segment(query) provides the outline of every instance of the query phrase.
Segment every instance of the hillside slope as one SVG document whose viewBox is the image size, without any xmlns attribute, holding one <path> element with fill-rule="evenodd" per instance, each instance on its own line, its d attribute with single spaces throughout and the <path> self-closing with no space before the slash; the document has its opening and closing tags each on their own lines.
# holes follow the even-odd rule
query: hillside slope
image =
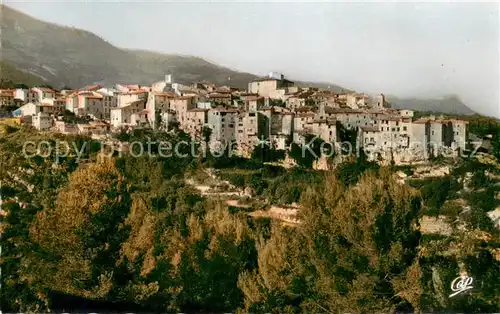
<svg viewBox="0 0 500 314">
<path fill-rule="evenodd" d="M 421 111 L 429 111 L 446 113 L 451 114 L 466 115 L 470 115 L 476 113 L 462 102 L 458 96 L 450 95 L 445 97 L 433 99 L 401 98 L 393 96 L 388 96 L 387 99 L 390 104 L 395 108 L 404 109 L 411 109 Z"/>
<path fill-rule="evenodd" d="M 12 88 L 16 84 L 24 84 L 31 87 L 37 85 L 43 85 L 48 83 L 38 76 L 22 71 L 4 61 L 0 61 L 0 87 L 5 88 Z"/>
<path fill-rule="evenodd" d="M 13 67 L 32 74 L 57 88 L 66 85 L 77 87 L 93 84 L 110 85 L 120 83 L 150 84 L 163 78 L 165 74 L 172 74 L 175 81 L 186 84 L 198 81 L 207 81 L 222 85 L 229 85 L 246 89 L 248 82 L 257 77 L 252 74 L 240 72 L 208 62 L 202 58 L 161 53 L 142 50 L 129 50 L 116 47 L 92 33 L 84 30 L 44 22 L 12 9 L 4 5 L 0 5 L 1 61 L 5 61 Z M 449 97 L 441 99 L 401 99 L 394 96 L 387 99 L 397 108 L 409 108 L 425 111 L 437 111 L 456 114 L 469 114 L 474 113 L 456 97 Z M 350 90 L 330 83 L 302 82 L 290 77 L 300 86 L 312 86 L 340 93 Z"/>
<path fill-rule="evenodd" d="M 148 84 L 163 78 L 165 74 L 172 74 L 177 82 L 184 83 L 190 83 L 197 80 L 205 80 L 220 84 L 229 84 L 241 87 L 246 87 L 248 82 L 257 76 L 246 73 L 242 73 L 210 63 L 200 58 L 165 54 L 136 50 L 125 50 L 114 46 L 92 33 L 82 30 L 48 23 L 41 21 L 2 5 L 0 9 L 0 23 L 2 47 L 2 60 L 6 61 L 21 69 L 39 76 L 57 86 L 66 84 L 72 86 L 81 86 L 94 83 L 109 84 L 132 82 L 142 84 Z"/>
</svg>

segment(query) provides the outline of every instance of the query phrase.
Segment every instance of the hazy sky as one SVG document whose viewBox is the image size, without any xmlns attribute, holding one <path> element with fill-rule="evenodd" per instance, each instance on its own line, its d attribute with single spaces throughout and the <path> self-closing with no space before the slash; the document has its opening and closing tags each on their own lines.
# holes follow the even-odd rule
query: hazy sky
<svg viewBox="0 0 500 314">
<path fill-rule="evenodd" d="M 119 1 L 103 3 L 95 2 L 48 2 L 3 0 L 7 5 L 44 20 L 85 29 L 93 32 L 119 47 L 136 48 L 201 56 L 210 61 L 236 69 L 262 75 L 272 71 L 278 71 L 293 79 L 329 82 L 368 93 L 381 93 L 403 96 L 432 97 L 456 93 L 471 107 L 483 113 L 500 117 L 499 82 L 499 5 L 494 3 L 362 3 L 292 2 L 199 2 Z"/>
</svg>

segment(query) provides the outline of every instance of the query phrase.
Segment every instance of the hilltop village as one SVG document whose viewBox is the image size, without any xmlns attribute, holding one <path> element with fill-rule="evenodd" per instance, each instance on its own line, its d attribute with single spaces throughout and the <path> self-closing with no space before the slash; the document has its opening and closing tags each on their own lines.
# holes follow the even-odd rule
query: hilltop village
<svg viewBox="0 0 500 314">
<path fill-rule="evenodd" d="M 0 106 L 15 106 L 20 107 L 11 113 L 24 124 L 28 124 L 41 131 L 82 134 L 104 137 L 111 133 L 140 128 L 150 128 L 158 130 L 182 130 L 196 140 L 208 140 L 209 147 L 216 150 L 228 143 L 234 143 L 235 153 L 248 158 L 256 145 L 264 139 L 277 150 L 288 150 L 292 142 L 303 146 L 311 135 L 338 148 L 343 140 L 342 134 L 354 134 L 356 146 L 362 148 L 372 160 L 392 160 L 396 162 L 409 162 L 422 160 L 445 153 L 457 154 L 466 148 L 467 122 L 462 120 L 448 120 L 432 116 L 415 120 L 413 111 L 393 109 L 382 94 L 373 97 L 353 92 L 340 94 L 315 88 L 301 88 L 277 72 L 269 75 L 249 82 L 247 90 L 201 82 L 190 85 L 177 84 L 171 75 L 166 75 L 164 80 L 156 82 L 150 86 L 117 84 L 113 87 L 94 85 L 75 90 L 56 91 L 46 87 L 7 89 L 0 90 Z M 76 122 L 63 119 L 68 113 L 85 120 Z"/>
</svg>

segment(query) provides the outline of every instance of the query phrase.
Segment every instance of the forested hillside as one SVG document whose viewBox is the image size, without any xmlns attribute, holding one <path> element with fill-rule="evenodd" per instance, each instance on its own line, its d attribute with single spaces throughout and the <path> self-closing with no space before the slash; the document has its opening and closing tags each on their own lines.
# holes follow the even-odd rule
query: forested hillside
<svg viewBox="0 0 500 314">
<path fill-rule="evenodd" d="M 500 189 L 490 175 L 500 176 L 499 164 L 481 167 L 467 160 L 457 161 L 456 170 L 445 182 L 423 181 L 419 184 L 400 184 L 393 174 L 400 169 L 391 166 L 383 167 L 361 160 L 346 162 L 328 173 L 305 168 L 285 169 L 264 164 L 265 159 L 246 160 L 234 157 L 134 157 L 125 153 L 106 157 L 99 154 L 100 146 L 88 138 L 41 134 L 11 125 L 0 140 L 0 160 L 3 204 L 2 229 L 2 286 L 1 303 L 3 311 L 77 311 L 93 309 L 97 311 L 212 312 L 351 312 L 430 311 L 497 312 L 500 292 L 497 281 L 500 276 L 500 262 L 494 258 L 493 249 L 499 245 L 498 233 L 485 218 L 485 210 L 498 205 L 495 195 Z M 273 219 L 252 217 L 247 214 L 256 208 L 235 208 L 218 199 L 203 196 L 185 180 L 208 167 L 230 172 L 230 182 L 253 188 L 256 197 L 262 197 L 272 204 L 299 202 L 301 224 L 285 225 Z M 468 214 L 454 217 L 465 223 L 468 229 L 489 233 L 489 238 L 479 238 L 457 227 L 449 237 L 423 235 L 418 228 L 421 215 L 444 211 L 443 204 L 458 197 L 463 189 L 461 177 L 469 171 L 474 171 L 473 188 L 463 196 L 472 206 Z M 65 140 L 75 143 L 69 156 L 56 159 L 55 151 L 42 157 L 25 158 L 19 152 L 27 139 L 36 142 Z M 118 136 L 125 141 L 165 140 L 174 143 L 188 139 L 187 135 L 138 131 Z M 448 298 L 450 282 L 465 269 L 474 279 L 474 289 L 453 299 Z M 180 153 L 189 155 L 190 147 L 184 145 Z M 448 193 L 439 195 L 445 185 Z M 81 159 L 76 163 L 81 148 Z"/>
<path fill-rule="evenodd" d="M 6 62 L 0 61 L 0 88 L 14 88 L 21 84 L 26 85 L 30 87 L 35 86 L 39 86 L 47 83 L 41 78 L 35 75 L 22 71 L 11 65 Z"/>
</svg>

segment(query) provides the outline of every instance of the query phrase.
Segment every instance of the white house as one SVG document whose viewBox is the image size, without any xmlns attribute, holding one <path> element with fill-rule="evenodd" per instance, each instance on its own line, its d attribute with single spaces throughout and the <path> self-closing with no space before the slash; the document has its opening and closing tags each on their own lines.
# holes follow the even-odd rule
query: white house
<svg viewBox="0 0 500 314">
<path fill-rule="evenodd" d="M 44 130 L 49 129 L 52 125 L 52 121 L 51 117 L 48 114 L 40 112 L 39 113 L 33 116 L 32 119 L 32 125 L 38 130 Z"/>
<path fill-rule="evenodd" d="M 38 114 L 40 111 L 41 113 L 41 108 L 39 105 L 32 103 L 28 103 L 15 110 L 13 113 L 14 116 L 32 116 Z"/>
</svg>

